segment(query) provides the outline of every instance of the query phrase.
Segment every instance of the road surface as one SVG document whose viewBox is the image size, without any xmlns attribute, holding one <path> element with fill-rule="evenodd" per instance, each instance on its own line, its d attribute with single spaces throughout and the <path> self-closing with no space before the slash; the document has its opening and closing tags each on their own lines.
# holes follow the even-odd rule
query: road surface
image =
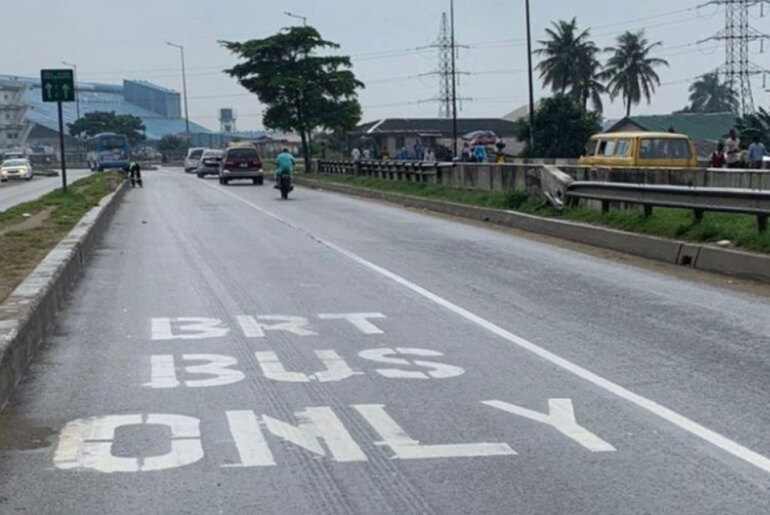
<svg viewBox="0 0 770 515">
<path fill-rule="evenodd" d="M 770 302 L 765 298 L 704 285 L 499 232 L 381 204 L 298 188 L 287 203 L 271 187 L 223 186 L 169 169 L 146 174 L 146 188 L 129 192 L 56 327 L 0 419 L 0 513 L 571 513 L 757 514 L 770 512 Z"/>
<path fill-rule="evenodd" d="M 31 181 L 11 181 L 0 183 L 0 211 L 6 210 L 18 204 L 35 200 L 55 189 L 61 187 L 61 177 L 46 177 L 37 175 Z M 75 169 L 67 171 L 68 182 L 73 182 L 94 172 L 92 172 L 86 169 Z"/>
</svg>

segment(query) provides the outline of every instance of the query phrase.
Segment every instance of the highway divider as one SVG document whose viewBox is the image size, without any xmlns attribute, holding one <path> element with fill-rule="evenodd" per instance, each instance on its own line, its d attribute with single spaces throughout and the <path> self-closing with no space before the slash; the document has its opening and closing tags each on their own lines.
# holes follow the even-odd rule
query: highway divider
<svg viewBox="0 0 770 515">
<path fill-rule="evenodd" d="M 412 196 L 403 194 L 314 180 L 299 176 L 294 178 L 296 184 L 323 190 L 396 203 L 411 208 L 422 209 L 444 214 L 486 222 L 536 233 L 677 265 L 687 266 L 706 271 L 748 278 L 770 283 L 770 256 L 699 244 L 690 243 L 575 222 L 540 217 L 508 210 L 488 208 Z"/>
<path fill-rule="evenodd" d="M 53 326 L 56 315 L 63 305 L 71 289 L 80 277 L 90 255 L 100 240 L 120 202 L 129 187 L 129 183 L 124 181 L 111 193 L 102 198 L 98 205 L 90 210 L 67 235 L 47 255 L 17 288 L 0 305 L 0 412 L 7 401 L 35 355 L 40 344 Z"/>
</svg>

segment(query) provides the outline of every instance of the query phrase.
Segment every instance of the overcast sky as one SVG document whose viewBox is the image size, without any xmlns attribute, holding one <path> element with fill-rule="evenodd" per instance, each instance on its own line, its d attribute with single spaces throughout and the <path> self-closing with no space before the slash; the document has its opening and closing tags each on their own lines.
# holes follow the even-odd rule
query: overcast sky
<svg viewBox="0 0 770 515">
<path fill-rule="evenodd" d="M 178 51 L 163 44 L 169 40 L 186 46 L 190 119 L 217 130 L 219 107 L 234 107 L 238 113 L 238 129 L 261 129 L 260 103 L 220 70 L 233 64 L 235 58 L 217 44 L 217 39 L 240 40 L 265 37 L 290 24 L 301 23 L 282 14 L 287 10 L 306 16 L 324 37 L 342 45 L 342 50 L 353 57 L 354 71 L 367 86 L 360 94 L 365 121 L 388 117 L 435 117 L 439 105 L 423 101 L 438 96 L 438 77 L 416 77 L 436 70 L 439 61 L 436 50 L 414 51 L 437 40 L 442 12 L 449 9 L 449 0 L 215 0 L 25 0 L 21 2 L 4 1 L 0 73 L 38 76 L 40 68 L 60 66 L 62 59 L 78 64 L 80 80 L 119 83 L 123 78 L 144 79 L 181 91 Z M 724 13 L 715 6 L 696 9 L 701 0 L 532 0 L 533 39 L 542 39 L 545 27 L 553 20 L 577 17 L 581 29 L 590 27 L 599 47 L 609 46 L 622 30 L 645 28 L 649 39 L 665 43 L 658 53 L 672 64 L 659 72 L 663 83 L 650 105 L 643 103 L 633 111 L 639 113 L 666 113 L 685 106 L 690 79 L 722 64 L 725 50 L 720 42 L 694 44 L 724 27 Z M 526 103 L 526 66 L 524 0 L 456 0 L 456 32 L 458 44 L 469 45 L 461 50 L 458 69 L 471 74 L 461 76 L 459 95 L 472 99 L 462 102 L 462 117 L 500 117 Z M 756 105 L 768 104 L 761 77 L 753 79 Z M 606 100 L 605 117 L 614 119 L 624 114 L 620 99 L 611 104 Z M 752 60 L 758 65 L 768 68 L 770 54 L 760 54 L 758 43 L 754 44 Z M 758 7 L 752 20 L 758 30 L 770 32 L 770 17 L 760 19 Z M 538 81 L 535 94 L 543 94 Z"/>
</svg>

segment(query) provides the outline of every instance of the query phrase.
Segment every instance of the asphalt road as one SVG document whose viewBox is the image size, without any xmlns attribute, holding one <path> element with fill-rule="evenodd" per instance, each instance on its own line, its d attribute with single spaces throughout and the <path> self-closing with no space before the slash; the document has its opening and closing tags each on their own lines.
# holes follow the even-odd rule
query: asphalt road
<svg viewBox="0 0 770 515">
<path fill-rule="evenodd" d="M 46 177 L 37 175 L 31 181 L 25 181 L 17 180 L 0 183 L 0 211 L 6 210 L 18 204 L 35 200 L 55 189 L 61 187 L 61 177 Z M 67 171 L 68 182 L 73 182 L 94 172 L 84 169 L 73 169 Z"/>
<path fill-rule="evenodd" d="M 287 203 L 271 187 L 223 186 L 172 170 L 146 173 L 146 188 L 129 193 L 55 329 L 0 419 L 0 513 L 628 513 L 757 514 L 770 512 L 770 300 L 705 285 L 495 231 L 381 204 L 298 188 Z"/>
</svg>

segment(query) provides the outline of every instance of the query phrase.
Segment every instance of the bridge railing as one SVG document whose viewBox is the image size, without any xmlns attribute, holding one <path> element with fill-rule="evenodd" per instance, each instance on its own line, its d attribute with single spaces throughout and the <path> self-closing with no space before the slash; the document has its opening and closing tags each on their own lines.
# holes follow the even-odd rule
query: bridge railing
<svg viewBox="0 0 770 515">
<path fill-rule="evenodd" d="M 737 213 L 756 215 L 759 233 L 766 233 L 770 211 L 770 191 L 732 188 L 717 188 L 640 184 L 596 182 L 577 182 L 568 184 L 566 193 L 567 201 L 574 203 L 580 199 L 597 200 L 601 202 L 603 212 L 608 212 L 611 203 L 635 204 L 644 206 L 645 216 L 651 216 L 654 207 L 665 207 L 689 209 L 693 211 L 696 220 L 701 220 L 706 211 Z"/>
<path fill-rule="evenodd" d="M 357 162 L 346 160 L 318 160 L 317 165 L 317 172 L 324 174 L 347 174 L 374 177 L 392 180 L 402 180 L 411 182 L 430 183 L 436 183 L 441 169 L 454 166 L 450 163 L 415 161 L 400 161 L 390 160 L 386 161 L 372 160 L 362 160 Z"/>
</svg>

